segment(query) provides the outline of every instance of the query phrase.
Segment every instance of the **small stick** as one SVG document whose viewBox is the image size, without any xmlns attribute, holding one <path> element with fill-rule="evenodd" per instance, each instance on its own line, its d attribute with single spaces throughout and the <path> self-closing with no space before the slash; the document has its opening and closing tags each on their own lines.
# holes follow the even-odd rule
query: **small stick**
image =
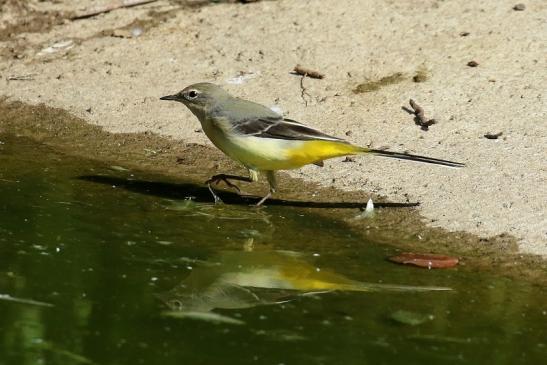
<svg viewBox="0 0 547 365">
<path fill-rule="evenodd" d="M 501 135 L 502 137 L 503 132 L 493 133 L 489 133 L 491 132 L 484 134 L 484 137 L 488 139 L 498 139 Z"/>
<path fill-rule="evenodd" d="M 410 99 L 409 103 L 413 110 L 416 117 L 415 122 L 417 123 L 416 124 L 420 126 L 422 130 L 427 131 L 431 125 L 437 123 L 435 119 L 431 119 L 427 120 L 423 108 L 418 105 L 413 99 Z"/>
<path fill-rule="evenodd" d="M 31 300 L 33 299 L 20 298 L 14 297 L 8 294 L 0 294 L 0 300 L 13 302 L 23 304 L 33 305 L 40 306 L 49 307 L 53 307 L 53 304 L 48 303 L 39 301 Z"/>
<path fill-rule="evenodd" d="M 302 66 L 298 64 L 294 67 L 293 71 L 295 74 L 303 76 L 307 76 L 311 78 L 320 79 L 324 79 L 325 75 L 317 71 L 311 70 Z"/>
<path fill-rule="evenodd" d="M 74 20 L 78 20 L 93 17 L 100 14 L 107 13 L 113 10 L 121 8 L 125 8 L 137 6 L 146 4 L 158 1 L 156 0 L 119 0 L 114 2 L 109 5 L 94 8 L 86 10 L 79 14 L 74 15 L 69 19 Z"/>
<path fill-rule="evenodd" d="M 307 91 L 306 87 L 304 85 L 304 80 L 306 76 L 307 75 L 302 75 L 300 82 L 301 93 L 301 97 L 304 102 L 305 102 L 305 106 L 307 107 L 308 103 L 307 99 L 305 97 L 306 95 L 311 98 L 311 96 Z"/>
<path fill-rule="evenodd" d="M 7 77 L 7 80 L 10 81 L 30 81 L 34 80 L 34 78 L 35 74 L 26 74 L 24 75 L 12 75 Z"/>
</svg>

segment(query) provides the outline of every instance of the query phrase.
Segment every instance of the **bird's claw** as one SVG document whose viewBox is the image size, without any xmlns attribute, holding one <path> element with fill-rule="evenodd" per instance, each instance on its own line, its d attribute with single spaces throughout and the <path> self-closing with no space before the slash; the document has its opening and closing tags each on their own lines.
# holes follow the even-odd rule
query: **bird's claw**
<svg viewBox="0 0 547 365">
<path fill-rule="evenodd" d="M 214 176 L 205 182 L 210 188 L 210 185 L 214 183 L 216 185 L 218 185 L 221 181 L 225 183 L 229 188 L 233 188 L 234 189 L 239 193 L 237 194 L 241 194 L 241 191 L 239 187 L 233 183 L 228 180 L 228 178 L 220 176 Z"/>
<path fill-rule="evenodd" d="M 220 182 L 221 181 L 222 181 L 229 187 L 234 189 L 239 193 L 237 194 L 241 194 L 241 191 L 239 187 L 225 178 L 223 178 L 216 181 L 217 186 Z"/>
</svg>

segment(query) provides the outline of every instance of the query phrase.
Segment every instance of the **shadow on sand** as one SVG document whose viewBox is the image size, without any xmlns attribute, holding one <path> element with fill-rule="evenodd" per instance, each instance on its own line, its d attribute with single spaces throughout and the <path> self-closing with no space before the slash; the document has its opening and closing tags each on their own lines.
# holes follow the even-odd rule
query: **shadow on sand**
<svg viewBox="0 0 547 365">
<path fill-rule="evenodd" d="M 212 196 L 207 187 L 189 183 L 175 183 L 141 180 L 120 178 L 111 176 L 97 175 L 85 175 L 77 177 L 77 179 L 90 182 L 108 185 L 112 185 L 133 192 L 170 199 L 185 199 L 191 196 L 195 202 L 204 203 L 209 203 L 213 202 Z M 284 206 L 308 208 L 364 208 L 367 202 L 322 202 L 300 201 L 277 199 L 273 198 L 267 200 L 265 205 L 274 206 Z M 224 203 L 236 205 L 254 205 L 262 197 L 247 195 L 240 195 L 236 193 L 224 190 L 216 190 L 215 190 Z M 419 205 L 419 203 L 398 203 L 374 202 L 376 208 L 401 208 L 414 207 Z"/>
</svg>

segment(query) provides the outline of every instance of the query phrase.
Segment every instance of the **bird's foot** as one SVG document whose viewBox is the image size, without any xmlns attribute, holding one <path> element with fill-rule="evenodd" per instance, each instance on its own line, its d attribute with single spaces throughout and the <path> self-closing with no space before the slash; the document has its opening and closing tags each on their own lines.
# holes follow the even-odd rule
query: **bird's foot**
<svg viewBox="0 0 547 365">
<path fill-rule="evenodd" d="M 233 183 L 229 181 L 229 178 L 225 175 L 223 174 L 219 174 L 221 175 L 215 175 L 208 180 L 207 179 L 206 183 L 210 188 L 211 191 L 211 184 L 213 184 L 217 185 L 221 182 L 223 182 L 229 187 L 234 189 L 239 193 L 237 194 L 241 194 L 241 191 L 239 187 Z"/>
</svg>

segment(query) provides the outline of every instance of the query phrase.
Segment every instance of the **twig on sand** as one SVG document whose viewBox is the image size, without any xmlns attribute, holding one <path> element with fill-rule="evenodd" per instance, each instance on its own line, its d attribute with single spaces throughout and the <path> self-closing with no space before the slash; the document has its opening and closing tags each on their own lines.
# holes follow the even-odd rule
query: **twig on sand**
<svg viewBox="0 0 547 365">
<path fill-rule="evenodd" d="M 23 75 L 12 75 L 7 77 L 7 80 L 10 81 L 30 81 L 34 80 L 34 78 L 35 74 L 25 74 Z"/>
<path fill-rule="evenodd" d="M 298 64 L 294 67 L 293 71 L 294 73 L 295 74 L 303 76 L 307 76 L 311 78 L 320 79 L 324 79 L 325 75 L 317 71 L 306 68 Z"/>
<path fill-rule="evenodd" d="M 69 19 L 74 20 L 78 20 L 93 17 L 100 14 L 107 13 L 114 10 L 121 8 L 125 8 L 137 6 L 146 4 L 158 1 L 156 0 L 120 0 L 114 1 L 111 4 L 103 6 L 85 10 L 82 12 L 76 14 Z"/>
<path fill-rule="evenodd" d="M 416 124 L 421 127 L 422 130 L 427 131 L 431 125 L 435 124 L 438 122 L 434 119 L 430 119 L 428 120 L 425 116 L 425 114 L 423 108 L 418 105 L 413 99 L 410 99 L 409 103 L 413 110 L 414 111 L 410 111 L 406 108 L 404 109 L 408 111 L 416 116 L 415 121 Z"/>
<path fill-rule="evenodd" d="M 300 82 L 301 93 L 301 97 L 305 103 L 306 107 L 309 104 L 305 97 L 307 95 L 311 100 L 311 95 L 307 91 L 304 85 L 304 78 L 307 77 L 318 79 L 322 79 L 326 76 L 320 72 L 303 67 L 298 64 L 293 68 L 292 74 L 298 75 L 302 76 Z"/>
<path fill-rule="evenodd" d="M 304 85 L 304 79 L 306 76 L 307 75 L 302 75 L 300 82 L 301 93 L 301 97 L 305 103 L 306 108 L 308 104 L 307 98 L 306 100 L 305 96 L 307 95 L 310 99 L 311 97 L 311 96 L 307 91 L 307 90 Z"/>
<path fill-rule="evenodd" d="M 503 132 L 493 133 L 487 132 L 489 133 L 484 134 L 484 137 L 487 139 L 498 139 L 501 135 L 502 137 Z"/>
</svg>

